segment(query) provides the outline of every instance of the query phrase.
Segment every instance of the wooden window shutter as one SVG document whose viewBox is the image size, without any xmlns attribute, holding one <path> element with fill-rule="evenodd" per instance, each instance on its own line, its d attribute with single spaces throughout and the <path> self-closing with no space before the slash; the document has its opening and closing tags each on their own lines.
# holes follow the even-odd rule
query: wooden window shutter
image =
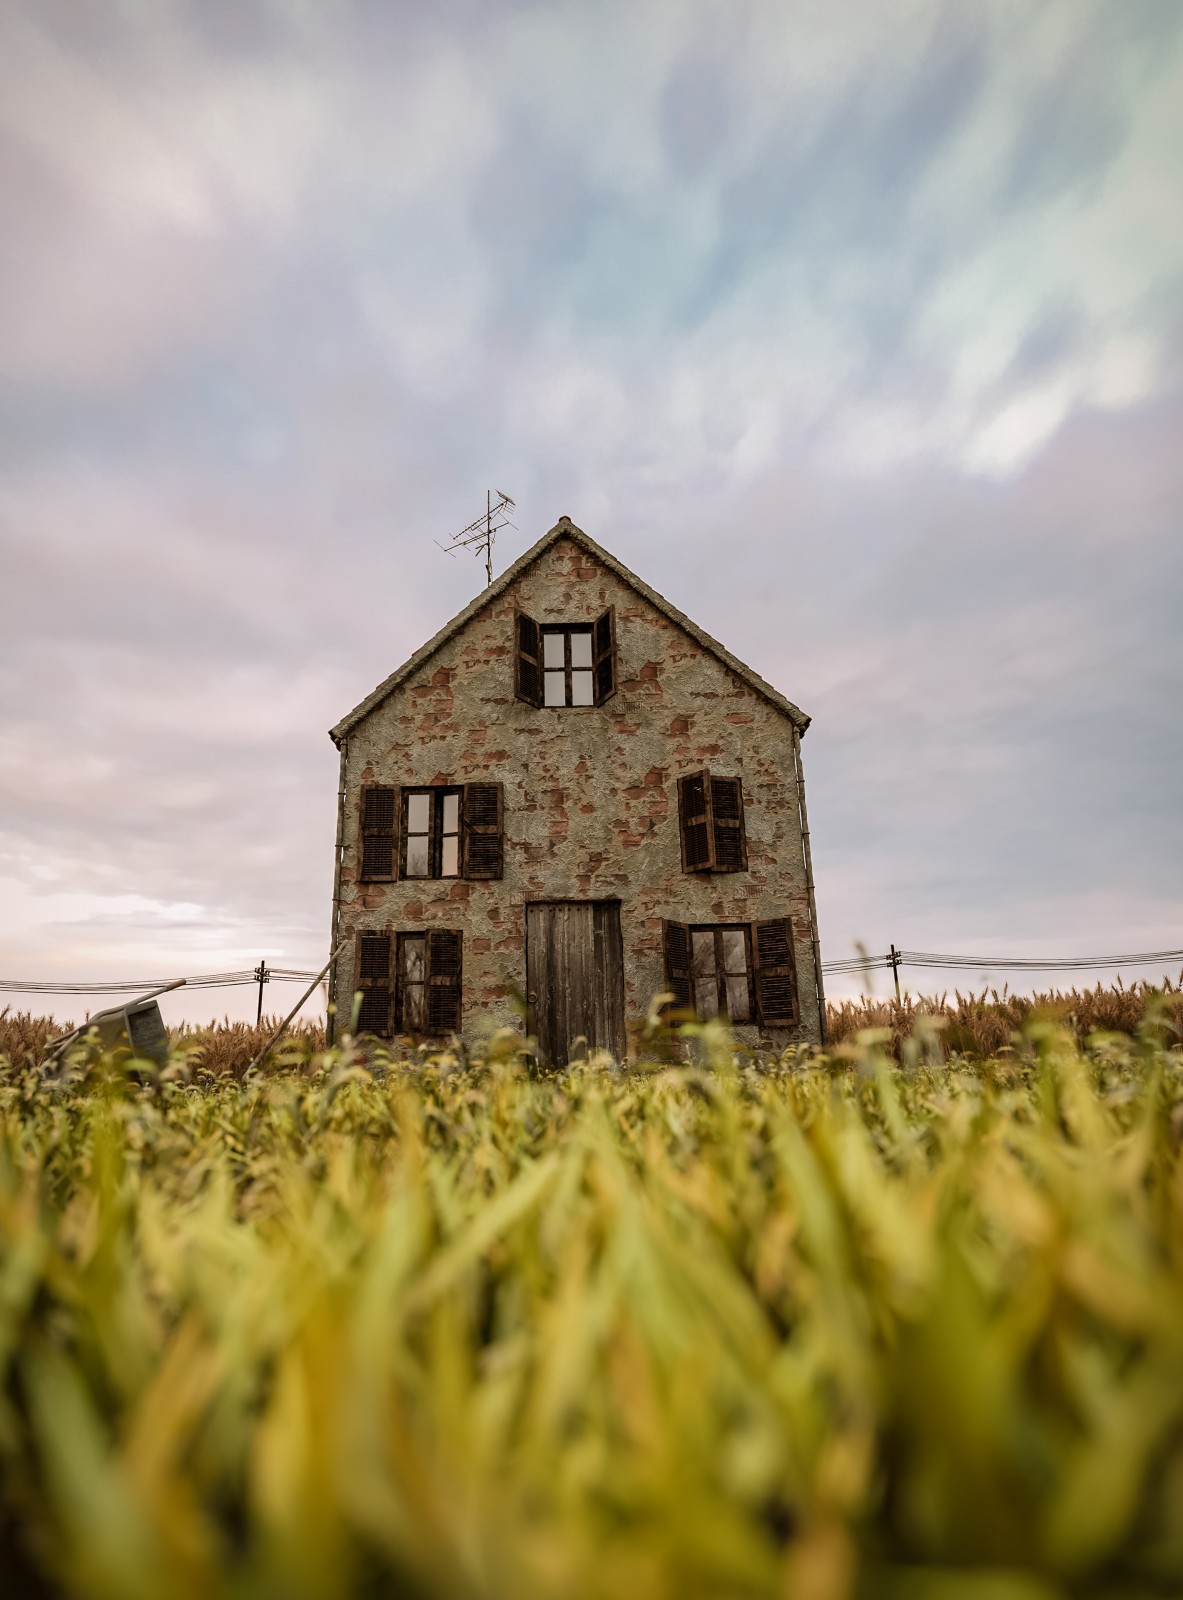
<svg viewBox="0 0 1183 1600">
<path fill-rule="evenodd" d="M 693 993 L 691 979 L 691 944 L 689 927 L 685 924 L 663 921 L 663 947 L 666 987 L 673 995 L 672 1010 L 689 1012 L 693 1010 Z"/>
<path fill-rule="evenodd" d="M 467 879 L 500 879 L 503 874 L 503 785 L 496 784 L 468 784 L 463 787 L 463 876 Z"/>
<path fill-rule="evenodd" d="M 787 917 L 753 924 L 753 959 L 756 995 L 760 1022 L 767 1026 L 781 1026 L 798 1022 L 797 990 L 791 921 Z"/>
<path fill-rule="evenodd" d="M 461 1022 L 462 978 L 462 932 L 457 930 L 438 929 L 427 932 L 426 939 L 427 1023 L 430 1034 L 441 1035 L 459 1032 Z"/>
<path fill-rule="evenodd" d="M 360 880 L 365 881 L 388 881 L 394 878 L 395 852 L 395 813 L 396 790 L 389 786 L 370 785 L 363 788 L 362 797 Z"/>
<path fill-rule="evenodd" d="M 705 771 L 686 775 L 678 780 L 679 808 L 683 871 L 688 872 L 713 871 L 715 864 L 711 804 L 712 796 L 709 776 Z"/>
<path fill-rule="evenodd" d="M 617 680 L 615 614 L 615 607 L 609 607 L 593 624 L 593 652 L 595 695 L 595 704 L 602 704 L 617 691 Z"/>
<path fill-rule="evenodd" d="M 543 691 L 541 630 L 539 624 L 523 613 L 515 612 L 515 697 L 533 706 L 542 706 Z"/>
<path fill-rule="evenodd" d="M 709 780 L 710 789 L 714 858 L 714 870 L 718 872 L 745 871 L 748 867 L 741 781 L 737 778 L 720 778 L 711 776 Z"/>
<path fill-rule="evenodd" d="M 392 989 L 391 968 L 393 939 L 389 933 L 361 932 L 358 937 L 355 990 L 361 991 L 362 999 L 357 1031 L 387 1038 L 391 1035 L 390 1018 Z"/>
</svg>

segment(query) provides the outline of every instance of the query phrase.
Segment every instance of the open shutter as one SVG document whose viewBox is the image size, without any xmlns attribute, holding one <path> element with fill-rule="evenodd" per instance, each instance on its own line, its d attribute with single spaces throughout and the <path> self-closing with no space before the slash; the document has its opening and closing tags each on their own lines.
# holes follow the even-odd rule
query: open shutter
<svg viewBox="0 0 1183 1600">
<path fill-rule="evenodd" d="M 595 704 L 602 704 L 616 692 L 617 682 L 615 617 L 615 607 L 609 607 L 593 624 L 593 650 L 595 693 Z"/>
<path fill-rule="evenodd" d="M 365 881 L 391 881 L 394 875 L 395 849 L 395 813 L 396 791 L 393 787 L 372 785 L 362 790 L 361 851 L 360 880 Z"/>
<path fill-rule="evenodd" d="M 542 706 L 543 692 L 541 630 L 537 622 L 523 613 L 515 612 L 515 697 L 533 706 Z"/>
<path fill-rule="evenodd" d="M 683 872 L 711 871 L 714 867 L 714 838 L 711 814 L 711 786 L 709 776 L 705 771 L 686 775 L 678 780 L 679 808 Z"/>
<path fill-rule="evenodd" d="M 753 924 L 753 958 L 756 993 L 760 1022 L 767 1026 L 781 1026 L 798 1022 L 797 991 L 791 922 L 787 917 Z"/>
<path fill-rule="evenodd" d="M 710 788 L 714 858 L 714 870 L 718 872 L 736 872 L 748 869 L 741 780 L 737 778 L 720 778 L 712 776 L 709 780 Z"/>
<path fill-rule="evenodd" d="M 463 809 L 463 876 L 467 879 L 500 879 L 503 874 L 503 785 L 497 784 L 468 784 L 464 786 Z"/>
<path fill-rule="evenodd" d="M 685 924 L 663 921 L 663 950 L 666 987 L 673 995 L 672 1010 L 689 1012 L 693 1010 L 693 995 L 690 970 L 691 964 L 691 944 L 689 927 Z"/>
<path fill-rule="evenodd" d="M 462 972 L 462 934 L 459 930 L 437 929 L 428 932 L 426 938 L 427 1014 L 428 1032 L 434 1035 L 444 1035 L 458 1032 L 461 1024 Z"/>
<path fill-rule="evenodd" d="M 357 1031 L 386 1038 L 390 1037 L 392 938 L 390 934 L 362 932 L 358 937 L 355 990 L 361 991 L 362 999 Z"/>
</svg>

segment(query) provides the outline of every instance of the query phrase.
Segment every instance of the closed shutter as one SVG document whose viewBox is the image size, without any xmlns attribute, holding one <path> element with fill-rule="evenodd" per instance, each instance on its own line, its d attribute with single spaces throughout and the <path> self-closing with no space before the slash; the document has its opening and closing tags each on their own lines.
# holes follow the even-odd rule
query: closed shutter
<svg viewBox="0 0 1183 1600">
<path fill-rule="evenodd" d="M 755 984 L 760 1023 L 767 1026 L 781 1026 L 798 1022 L 797 991 L 791 921 L 787 917 L 753 924 L 753 951 Z"/>
<path fill-rule="evenodd" d="M 435 1036 L 459 1032 L 461 1023 L 462 975 L 462 933 L 458 930 L 436 929 L 428 932 L 426 938 L 427 1006 L 428 1031 Z"/>
<path fill-rule="evenodd" d="M 392 986 L 391 973 L 392 938 L 390 934 L 362 932 L 358 938 L 355 991 L 361 991 L 362 999 L 357 1031 L 387 1038 L 391 1035 L 390 1018 Z"/>
<path fill-rule="evenodd" d="M 747 858 L 741 781 L 737 778 L 719 778 L 713 776 L 709 779 L 713 828 L 714 870 L 718 872 L 734 872 L 747 870 Z"/>
<path fill-rule="evenodd" d="M 593 624 L 593 653 L 595 684 L 595 704 L 602 704 L 616 692 L 617 686 L 615 615 L 614 607 L 610 607 Z"/>
<path fill-rule="evenodd" d="M 362 839 L 360 877 L 362 881 L 389 881 L 393 879 L 395 858 L 395 813 L 396 791 L 392 786 L 366 786 L 362 792 Z"/>
<path fill-rule="evenodd" d="M 684 776 L 678 780 L 679 808 L 683 871 L 688 872 L 711 871 L 714 867 L 714 841 L 711 814 L 711 788 L 709 776 L 704 771 Z"/>
<path fill-rule="evenodd" d="M 666 988 L 673 995 L 672 1010 L 690 1012 L 693 1008 L 693 996 L 690 971 L 691 961 L 691 944 L 689 926 L 679 923 L 663 921 L 663 947 Z"/>
<path fill-rule="evenodd" d="M 503 786 L 498 784 L 468 784 L 464 786 L 463 807 L 463 876 L 468 879 L 500 879 L 503 874 Z"/>
<path fill-rule="evenodd" d="M 518 611 L 515 615 L 515 697 L 533 706 L 542 706 L 543 694 L 541 630 L 537 622 Z"/>
</svg>

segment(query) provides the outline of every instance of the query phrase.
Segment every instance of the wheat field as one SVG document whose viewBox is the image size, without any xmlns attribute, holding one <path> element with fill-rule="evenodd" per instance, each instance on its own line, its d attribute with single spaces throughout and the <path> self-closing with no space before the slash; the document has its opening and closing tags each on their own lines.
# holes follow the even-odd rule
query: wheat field
<svg viewBox="0 0 1183 1600">
<path fill-rule="evenodd" d="M 297 1040 L 284 1063 L 243 1083 L 180 1052 L 160 1075 L 132 1075 L 118 1058 L 75 1063 L 52 1080 L 12 1063 L 0 1076 L 0 1546 L 11 1592 L 98 1597 L 597 1597 L 1004 1597 L 1167 1595 L 1183 1587 L 1183 1064 L 1164 1000 L 1148 1004 L 1136 1036 L 1096 1035 L 1086 1049 L 1049 1021 L 1035 1021 L 995 1060 L 945 1059 L 940 1028 L 923 1023 L 890 1060 L 886 1030 L 846 1038 L 831 1054 L 748 1062 L 719 1027 L 687 1030 L 684 1062 L 622 1071 L 600 1060 L 558 1076 L 531 1076 L 513 1035 L 494 1037 L 477 1059 L 396 1060 L 361 1042 L 324 1054 Z"/>
</svg>

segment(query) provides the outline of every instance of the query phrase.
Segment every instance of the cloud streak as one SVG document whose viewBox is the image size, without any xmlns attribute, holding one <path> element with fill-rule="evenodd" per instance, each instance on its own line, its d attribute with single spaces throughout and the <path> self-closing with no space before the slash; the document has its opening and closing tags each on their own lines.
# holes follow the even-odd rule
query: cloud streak
<svg viewBox="0 0 1183 1600">
<path fill-rule="evenodd" d="M 8 6 L 0 34 L 0 536 L 5 581 L 0 766 L 0 966 L 48 977 L 161 963 L 235 965 L 254 955 L 316 965 L 328 917 L 336 759 L 323 731 L 474 594 L 480 574 L 434 549 L 494 482 L 519 499 L 521 534 L 504 561 L 566 512 L 815 715 L 805 749 L 826 952 L 846 955 L 854 938 L 943 947 L 1177 943 L 1180 648 L 1173 619 L 1183 565 L 1178 546 L 1183 27 L 1173 0 L 982 6 L 942 0 L 878 9 L 861 4 L 416 7 L 170 4 L 81 18 L 68 5 Z"/>
</svg>

